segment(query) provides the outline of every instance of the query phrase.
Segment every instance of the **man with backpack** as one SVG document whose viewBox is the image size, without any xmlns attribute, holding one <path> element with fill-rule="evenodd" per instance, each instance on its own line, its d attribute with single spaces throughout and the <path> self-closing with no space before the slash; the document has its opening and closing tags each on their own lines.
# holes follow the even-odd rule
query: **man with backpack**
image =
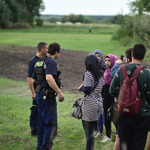
<svg viewBox="0 0 150 150">
<path fill-rule="evenodd" d="M 132 51 L 132 61 L 130 64 L 126 64 L 124 68 L 119 68 L 116 73 L 111 83 L 109 91 L 111 95 L 118 97 L 118 105 L 119 103 L 118 110 L 119 114 L 118 125 L 118 132 L 120 139 L 120 150 L 144 150 L 150 123 L 150 71 L 146 68 L 140 68 L 142 61 L 144 58 L 146 53 L 146 49 L 144 45 L 141 43 L 137 44 L 135 44 Z M 124 77 L 127 71 L 128 76 Z M 127 81 L 128 85 L 124 82 Z M 126 80 L 130 80 L 130 82 L 129 82 Z M 136 77 L 133 76 L 137 76 L 137 80 Z M 137 109 L 138 107 L 139 105 L 139 109 Z"/>
</svg>

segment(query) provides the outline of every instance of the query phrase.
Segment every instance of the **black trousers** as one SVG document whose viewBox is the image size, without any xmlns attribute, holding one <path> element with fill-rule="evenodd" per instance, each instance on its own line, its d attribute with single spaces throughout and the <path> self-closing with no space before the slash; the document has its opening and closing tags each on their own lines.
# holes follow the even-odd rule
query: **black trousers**
<svg viewBox="0 0 150 150">
<path fill-rule="evenodd" d="M 105 122 L 106 136 L 110 138 L 111 136 L 111 119 L 107 119 L 107 111 L 114 102 L 114 98 L 112 97 L 108 98 L 104 98 L 103 103 L 104 112 L 105 118 Z"/>
<path fill-rule="evenodd" d="M 147 134 L 149 130 L 150 120 L 150 116 L 141 116 L 137 115 L 133 116 L 125 115 L 121 115 L 119 116 L 118 127 L 119 125 L 118 130 L 120 141 L 120 150 L 124 150 L 126 146 L 126 149 L 129 150 L 144 150 L 147 138 Z"/>
</svg>

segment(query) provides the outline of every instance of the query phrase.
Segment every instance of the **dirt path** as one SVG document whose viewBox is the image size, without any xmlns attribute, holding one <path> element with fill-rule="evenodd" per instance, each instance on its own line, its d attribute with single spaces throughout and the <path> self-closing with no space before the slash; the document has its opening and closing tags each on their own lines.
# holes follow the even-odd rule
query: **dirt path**
<svg viewBox="0 0 150 150">
<path fill-rule="evenodd" d="M 19 81 L 25 81 L 26 83 L 27 72 L 28 68 L 28 64 L 30 60 L 35 54 L 37 50 L 36 47 L 28 47 L 12 45 L 1 45 L 0 48 L 0 77 L 2 77 Z M 88 53 L 89 52 L 78 51 L 74 51 L 62 49 L 62 53 L 60 57 L 58 58 L 57 62 L 58 68 L 62 73 L 61 72 L 62 83 L 64 87 L 62 87 L 62 90 L 66 90 L 72 92 L 77 92 L 76 88 L 82 83 L 82 80 L 83 74 L 85 70 L 84 62 L 85 58 Z M 150 70 L 150 63 L 148 62 L 143 62 L 144 66 L 145 64 Z"/>
<path fill-rule="evenodd" d="M 27 73 L 28 69 L 28 64 L 31 58 L 35 55 L 37 50 L 36 47 L 28 47 L 12 45 L 10 46 L 6 45 L 2 45 L 0 48 L 0 77 L 2 77 L 19 81 L 24 81 L 26 82 Z M 73 92 L 77 92 L 76 88 L 82 83 L 82 77 L 85 70 L 84 63 L 85 56 L 89 53 L 87 52 L 78 51 L 74 51 L 66 50 L 62 49 L 62 53 L 58 59 L 55 61 L 57 61 L 58 71 L 59 69 L 62 73 L 61 72 L 62 85 L 65 86 L 60 88 L 63 90 L 67 90 Z"/>
</svg>

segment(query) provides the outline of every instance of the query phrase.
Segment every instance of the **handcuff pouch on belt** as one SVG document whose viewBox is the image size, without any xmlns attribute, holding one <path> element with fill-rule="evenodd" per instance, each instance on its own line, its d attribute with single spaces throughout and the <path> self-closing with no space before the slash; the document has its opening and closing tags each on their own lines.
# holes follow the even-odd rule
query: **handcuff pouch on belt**
<svg viewBox="0 0 150 150">
<path fill-rule="evenodd" d="M 43 95 L 43 99 L 46 100 L 44 99 L 49 98 L 51 103 L 53 103 L 55 99 L 55 91 L 51 89 L 52 90 L 48 89 L 44 89 L 43 87 L 43 92 L 44 90 Z"/>
</svg>

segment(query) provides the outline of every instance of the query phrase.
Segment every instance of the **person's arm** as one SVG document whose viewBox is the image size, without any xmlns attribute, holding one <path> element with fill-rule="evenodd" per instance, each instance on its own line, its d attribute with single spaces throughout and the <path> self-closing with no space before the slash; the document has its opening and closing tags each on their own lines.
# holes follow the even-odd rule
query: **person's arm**
<svg viewBox="0 0 150 150">
<path fill-rule="evenodd" d="M 78 91 L 82 91 L 83 92 L 87 95 L 89 95 L 92 91 L 91 80 L 88 73 L 86 72 L 84 75 L 84 80 L 83 84 L 80 85 L 77 89 Z"/>
<path fill-rule="evenodd" d="M 29 86 L 32 96 L 32 99 L 35 100 L 35 92 L 33 82 L 32 77 L 27 77 L 28 86 Z"/>
<path fill-rule="evenodd" d="M 92 90 L 91 86 L 87 87 L 82 87 L 79 89 L 87 95 L 89 95 L 90 94 Z"/>
<path fill-rule="evenodd" d="M 125 62 L 119 59 L 117 60 L 116 61 L 116 62 L 112 69 L 111 70 L 111 76 L 110 74 L 111 78 L 113 78 L 115 74 L 119 67 L 119 65 L 121 65 L 125 63 Z"/>
<path fill-rule="evenodd" d="M 115 74 L 118 69 L 120 64 L 119 63 L 115 63 L 115 64 L 111 70 L 111 75 L 110 73 L 111 78 L 113 78 Z"/>
<path fill-rule="evenodd" d="M 120 78 L 119 80 L 118 75 L 116 76 L 114 76 L 112 80 L 111 84 L 109 88 L 109 91 L 110 95 L 114 96 L 112 97 L 117 97 L 119 93 L 120 87 L 120 82 L 119 84 Z M 116 73 L 117 74 L 120 74 L 118 73 L 122 70 L 119 68 Z"/>
<path fill-rule="evenodd" d="M 47 74 L 46 77 L 47 82 L 52 89 L 56 92 L 59 98 L 60 103 L 61 102 L 64 101 L 64 96 L 59 88 L 56 83 L 53 77 L 53 75 L 49 74 Z"/>
</svg>

